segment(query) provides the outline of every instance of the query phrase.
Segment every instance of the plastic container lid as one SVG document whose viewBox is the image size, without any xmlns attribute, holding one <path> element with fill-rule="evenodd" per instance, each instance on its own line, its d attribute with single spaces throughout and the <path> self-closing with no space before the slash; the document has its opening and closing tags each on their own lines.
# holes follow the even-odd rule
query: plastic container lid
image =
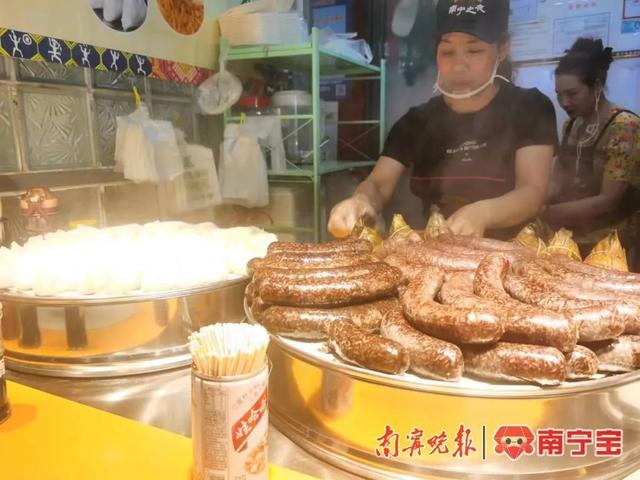
<svg viewBox="0 0 640 480">
<path fill-rule="evenodd" d="M 257 110 L 269 108 L 271 107 L 271 100 L 268 96 L 262 95 L 250 95 L 246 96 L 242 96 L 238 101 L 236 105 L 237 107 L 248 110 Z"/>
<path fill-rule="evenodd" d="M 302 90 L 288 90 L 286 91 L 281 91 L 274 94 L 272 98 L 275 106 L 282 107 L 296 107 L 301 106 L 308 107 L 312 107 L 312 97 L 310 93 Z"/>
</svg>

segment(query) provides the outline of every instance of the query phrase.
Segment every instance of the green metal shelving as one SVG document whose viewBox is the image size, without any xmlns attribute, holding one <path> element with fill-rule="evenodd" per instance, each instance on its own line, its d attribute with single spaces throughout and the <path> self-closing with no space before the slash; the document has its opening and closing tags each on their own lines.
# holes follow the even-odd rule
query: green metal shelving
<svg viewBox="0 0 640 480">
<path fill-rule="evenodd" d="M 283 183 L 309 183 L 313 184 L 314 212 L 313 227 L 273 226 L 268 229 L 275 232 L 302 233 L 312 233 L 315 241 L 320 241 L 323 228 L 321 224 L 321 176 L 327 174 L 356 168 L 371 167 L 376 163 L 374 159 L 363 161 L 337 161 L 321 162 L 320 133 L 320 92 L 321 76 L 344 76 L 349 80 L 360 80 L 379 81 L 380 97 L 380 111 L 378 120 L 355 120 L 334 122 L 340 125 L 368 125 L 379 130 L 379 150 L 383 148 L 385 129 L 385 94 L 386 68 L 384 58 L 379 66 L 363 63 L 319 46 L 319 31 L 313 27 L 310 43 L 291 45 L 231 47 L 222 39 L 220 56 L 221 62 L 227 69 L 230 62 L 260 60 L 268 60 L 270 64 L 280 68 L 302 72 L 311 72 L 312 115 L 280 115 L 283 120 L 295 119 L 312 121 L 313 135 L 313 163 L 308 165 L 296 165 L 284 171 L 269 172 L 269 181 Z M 231 115 L 227 111 L 224 116 L 225 123 L 240 121 L 240 117 Z"/>
</svg>

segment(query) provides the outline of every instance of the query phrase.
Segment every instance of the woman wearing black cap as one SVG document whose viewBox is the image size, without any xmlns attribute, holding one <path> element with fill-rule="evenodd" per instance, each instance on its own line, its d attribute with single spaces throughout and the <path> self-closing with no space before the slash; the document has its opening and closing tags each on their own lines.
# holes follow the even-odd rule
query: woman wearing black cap
<svg viewBox="0 0 640 480">
<path fill-rule="evenodd" d="M 556 71 L 556 89 L 559 102 L 570 118 L 564 127 L 564 132 L 553 183 L 557 186 L 557 193 L 552 194 L 552 204 L 546 209 L 544 217 L 553 227 L 564 226 L 571 229 L 585 253 L 612 228 L 618 228 L 623 242 L 628 248 L 638 241 L 638 233 L 631 218 L 634 213 L 640 213 L 640 119 L 636 114 L 612 104 L 604 93 L 609 67 L 613 60 L 611 48 L 604 48 L 602 41 L 598 39 L 580 38 L 560 61 Z"/>
<path fill-rule="evenodd" d="M 428 103 L 410 109 L 393 127 L 389 134 L 383 151 L 372 173 L 360 184 L 352 197 L 336 205 L 330 214 L 329 229 L 336 237 L 347 234 L 360 217 L 373 222 L 392 195 L 405 169 L 412 168 L 411 191 L 422 199 L 426 211 L 433 205 L 439 205 L 454 233 L 504 237 L 512 234 L 511 230 L 538 213 L 542 206 L 557 138 L 554 108 L 550 101 L 537 90 L 526 90 L 513 86 L 508 81 L 496 81 L 501 64 L 508 58 L 510 45 L 508 32 L 509 0 L 439 0 L 437 8 L 437 57 L 438 79 L 435 87 L 442 95 L 435 96 Z"/>
</svg>

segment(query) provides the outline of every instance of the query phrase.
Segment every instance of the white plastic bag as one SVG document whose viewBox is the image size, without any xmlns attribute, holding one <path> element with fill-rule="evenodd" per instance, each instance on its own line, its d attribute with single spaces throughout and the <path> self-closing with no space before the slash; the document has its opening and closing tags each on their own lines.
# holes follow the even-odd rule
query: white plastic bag
<svg viewBox="0 0 640 480">
<path fill-rule="evenodd" d="M 180 150 L 183 156 L 185 169 L 184 173 L 172 181 L 158 185 L 165 198 L 169 199 L 167 206 L 170 213 L 178 213 L 215 206 L 222 203 L 220 188 L 213 151 L 209 148 L 194 144 L 180 144 Z"/>
<path fill-rule="evenodd" d="M 206 80 L 197 88 L 196 93 L 197 104 L 202 112 L 210 115 L 222 113 L 236 103 L 242 94 L 242 83 L 237 77 L 229 72 L 223 70 L 213 75 Z"/>
<path fill-rule="evenodd" d="M 114 22 L 122 17 L 123 9 L 123 0 L 104 0 L 103 13 L 103 19 L 108 22 Z"/>
<path fill-rule="evenodd" d="M 373 56 L 370 47 L 366 41 L 361 39 L 356 39 L 357 33 L 352 32 L 341 34 L 334 33 L 330 28 L 324 28 L 319 31 L 320 45 L 328 50 L 336 52 L 360 62 L 371 63 Z"/>
<path fill-rule="evenodd" d="M 153 156 L 148 175 L 149 180 L 156 183 L 161 182 L 166 182 L 172 180 L 184 172 L 183 160 L 178 147 L 174 128 L 172 123 L 168 121 L 152 120 L 148 120 L 144 124 L 146 140 L 153 144 Z"/>
<path fill-rule="evenodd" d="M 166 182 L 172 180 L 184 172 L 184 167 L 182 157 L 178 147 L 175 130 L 171 122 L 150 119 L 148 110 L 145 105 L 140 105 L 131 115 L 116 117 L 117 125 L 115 155 L 115 171 L 123 172 L 125 177 L 137 183 L 148 182 Z"/>
<path fill-rule="evenodd" d="M 147 5 L 145 0 L 123 0 L 122 15 L 121 21 L 123 30 L 127 31 L 139 27 L 145 20 L 147 12 Z"/>
<path fill-rule="evenodd" d="M 269 202 L 269 193 L 266 163 L 256 137 L 241 126 L 236 124 L 231 124 L 226 126 L 222 151 L 221 174 L 223 203 L 239 205 L 246 207 L 259 207 L 266 206 Z"/>
</svg>

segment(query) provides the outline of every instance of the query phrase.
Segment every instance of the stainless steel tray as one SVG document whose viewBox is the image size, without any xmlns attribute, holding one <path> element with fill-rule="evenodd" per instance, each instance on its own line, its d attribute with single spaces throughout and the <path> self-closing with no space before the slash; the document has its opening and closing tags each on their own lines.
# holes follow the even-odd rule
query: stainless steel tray
<svg viewBox="0 0 640 480">
<path fill-rule="evenodd" d="M 458 382 L 430 381 L 410 374 L 395 376 L 374 372 L 344 363 L 323 349 L 321 344 L 295 341 L 273 336 L 269 352 L 273 367 L 270 388 L 272 418 L 276 426 L 299 445 L 326 461 L 366 478 L 463 478 L 486 479 L 506 478 L 557 479 L 590 478 L 599 479 L 620 478 L 640 467 L 640 372 L 601 377 L 594 380 L 564 383 L 558 387 L 494 384 L 465 378 Z M 623 455 L 612 457 L 597 457 L 592 454 L 582 457 L 525 455 L 515 461 L 494 452 L 494 435 L 500 426 L 525 425 L 535 432 L 539 429 L 622 429 L 624 433 Z M 409 444 L 407 437 L 415 427 L 424 431 L 422 456 L 400 452 L 398 457 L 378 456 L 375 451 L 388 425 L 398 436 L 401 449 Z M 461 425 L 469 429 L 474 451 L 464 458 L 453 458 L 451 454 L 456 448 L 455 438 Z M 443 432 L 447 434 L 450 453 L 429 455 L 428 439 Z M 251 315 L 245 305 L 248 318 L 252 321 Z"/>
<path fill-rule="evenodd" d="M 164 300 L 196 295 L 226 288 L 235 285 L 245 284 L 249 281 L 247 276 L 238 276 L 238 277 L 224 281 L 195 286 L 189 288 L 166 291 L 150 292 L 139 291 L 124 295 L 85 295 L 78 293 L 69 293 L 53 296 L 40 296 L 30 291 L 18 291 L 10 289 L 0 289 L 0 302 L 7 302 L 46 306 L 75 305 L 106 305 Z"/>
<path fill-rule="evenodd" d="M 188 365 L 191 361 L 187 346 L 187 338 L 191 331 L 203 325 L 216 322 L 241 322 L 244 318 L 242 303 L 243 293 L 248 280 L 244 278 L 187 289 L 168 292 L 146 293 L 122 296 L 80 296 L 38 297 L 28 293 L 0 292 L 0 299 L 3 305 L 3 333 L 7 366 L 13 369 L 35 374 L 72 377 L 104 377 L 137 374 L 170 369 Z"/>
</svg>

